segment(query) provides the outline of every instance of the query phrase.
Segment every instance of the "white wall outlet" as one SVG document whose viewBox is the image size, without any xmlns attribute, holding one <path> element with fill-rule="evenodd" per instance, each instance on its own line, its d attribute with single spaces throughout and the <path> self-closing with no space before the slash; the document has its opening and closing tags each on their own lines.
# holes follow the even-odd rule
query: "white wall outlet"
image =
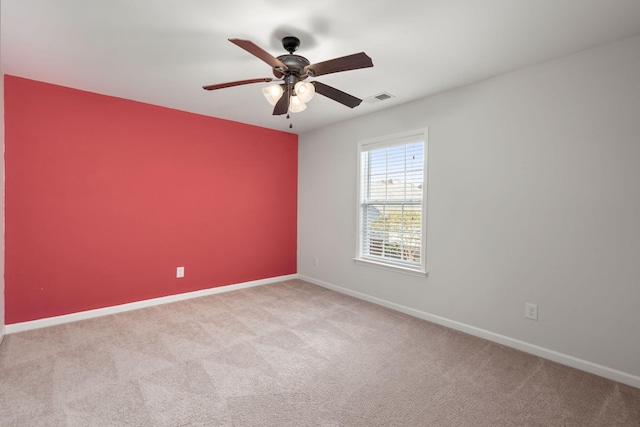
<svg viewBox="0 0 640 427">
<path fill-rule="evenodd" d="M 177 267 L 176 274 L 176 278 L 183 278 L 184 276 L 184 267 Z"/>
<path fill-rule="evenodd" d="M 526 303 L 525 306 L 525 317 L 529 319 L 536 320 L 538 320 L 538 306 L 535 304 L 530 303 Z"/>
<path fill-rule="evenodd" d="M 313 260 L 313 266 L 317 267 L 318 265 L 318 257 L 315 257 L 314 255 Z"/>
</svg>

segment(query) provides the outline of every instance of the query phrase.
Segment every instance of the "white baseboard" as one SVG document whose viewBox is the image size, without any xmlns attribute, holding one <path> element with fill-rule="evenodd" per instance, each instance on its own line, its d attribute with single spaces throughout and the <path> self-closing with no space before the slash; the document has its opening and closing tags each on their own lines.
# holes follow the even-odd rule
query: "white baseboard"
<svg viewBox="0 0 640 427">
<path fill-rule="evenodd" d="M 640 389 L 640 377 L 565 354 L 496 333 L 432 314 L 414 309 L 369 295 L 347 289 L 326 282 L 302 275 L 298 275 L 299 279 L 363 300 L 379 305 L 419 318 L 457 330 L 513 348 L 565 365 L 625 384 L 635 387 Z"/>
<path fill-rule="evenodd" d="M 88 319 L 143 308 L 199 297 L 294 279 L 300 279 L 316 285 L 416 317 L 457 330 L 513 348 L 559 363 L 635 387 L 640 389 L 640 377 L 532 344 L 446 318 L 428 313 L 335 285 L 303 275 L 294 274 L 218 287 L 130 303 L 31 321 L 6 325 L 0 329 L 0 344 L 4 335 Z"/>
<path fill-rule="evenodd" d="M 3 339 L 6 333 L 6 329 L 5 325 L 2 325 L 0 328 L 0 344 L 2 344 Z"/>
<path fill-rule="evenodd" d="M 30 321 L 6 325 L 5 332 L 8 334 L 20 332 L 88 319 L 128 311 L 174 302 L 220 293 L 289 280 L 298 278 L 297 274 L 288 275 L 229 285 L 162 297 L 91 310 L 64 315 Z"/>
</svg>

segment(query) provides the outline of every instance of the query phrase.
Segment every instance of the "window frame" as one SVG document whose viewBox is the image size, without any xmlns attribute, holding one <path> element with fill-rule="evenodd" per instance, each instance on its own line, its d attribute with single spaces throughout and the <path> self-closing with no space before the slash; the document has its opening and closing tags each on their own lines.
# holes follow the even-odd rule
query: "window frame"
<svg viewBox="0 0 640 427">
<path fill-rule="evenodd" d="M 428 276 L 427 267 L 427 202 L 428 160 L 428 127 L 376 138 L 359 141 L 357 145 L 357 195 L 356 250 L 356 255 L 354 259 L 356 263 L 422 277 Z M 416 137 L 423 141 L 423 181 L 421 211 L 421 235 L 420 266 L 415 266 L 379 257 L 365 255 L 364 221 L 363 216 L 363 190 L 364 182 L 362 153 L 390 147 L 410 144 Z"/>
</svg>

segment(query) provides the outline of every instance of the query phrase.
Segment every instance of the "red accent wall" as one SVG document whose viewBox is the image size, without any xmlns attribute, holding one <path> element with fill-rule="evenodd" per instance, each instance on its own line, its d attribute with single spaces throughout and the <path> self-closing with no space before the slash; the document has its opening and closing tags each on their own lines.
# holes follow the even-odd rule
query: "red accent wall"
<svg viewBox="0 0 640 427">
<path fill-rule="evenodd" d="M 191 291 L 296 273 L 297 193 L 297 135 L 86 92 L 5 75 L 6 247 L 5 270 L 6 324 L 15 323 Z M 176 279 L 177 266 L 185 266 L 185 278 Z"/>
</svg>

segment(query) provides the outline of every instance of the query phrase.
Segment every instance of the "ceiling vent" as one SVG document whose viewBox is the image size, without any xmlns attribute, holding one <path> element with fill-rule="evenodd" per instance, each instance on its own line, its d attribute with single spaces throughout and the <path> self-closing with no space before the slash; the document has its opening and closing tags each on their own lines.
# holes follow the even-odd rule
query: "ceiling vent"
<svg viewBox="0 0 640 427">
<path fill-rule="evenodd" d="M 395 96 L 387 92 L 382 92 L 382 93 L 369 97 L 365 99 L 365 102 L 373 104 L 374 103 L 376 103 L 390 99 L 395 97 Z"/>
</svg>

